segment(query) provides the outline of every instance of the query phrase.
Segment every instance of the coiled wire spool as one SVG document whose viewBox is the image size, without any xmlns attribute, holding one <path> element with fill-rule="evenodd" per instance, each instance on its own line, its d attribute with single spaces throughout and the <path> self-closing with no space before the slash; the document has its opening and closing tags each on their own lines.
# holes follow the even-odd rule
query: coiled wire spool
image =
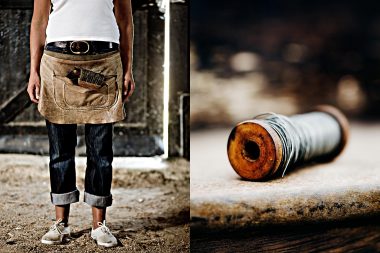
<svg viewBox="0 0 380 253">
<path fill-rule="evenodd" d="M 243 178 L 250 180 L 262 180 L 281 173 L 283 177 L 288 168 L 310 161 L 329 161 L 333 159 L 342 152 L 345 146 L 349 135 L 349 127 L 347 119 L 339 110 L 334 107 L 326 105 L 322 105 L 315 108 L 313 112 L 288 117 L 272 113 L 262 114 L 257 116 L 253 119 L 239 123 L 232 131 L 228 139 L 227 150 L 230 163 L 236 172 Z"/>
</svg>

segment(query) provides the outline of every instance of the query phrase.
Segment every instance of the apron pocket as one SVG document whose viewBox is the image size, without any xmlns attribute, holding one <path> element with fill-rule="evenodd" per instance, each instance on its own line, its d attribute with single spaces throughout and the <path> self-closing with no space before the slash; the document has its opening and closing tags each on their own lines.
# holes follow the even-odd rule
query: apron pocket
<svg viewBox="0 0 380 253">
<path fill-rule="evenodd" d="M 104 109 L 112 107 L 116 103 L 118 94 L 118 90 L 117 86 L 116 77 L 113 76 L 106 79 L 104 84 L 98 87 L 92 86 L 93 87 L 82 85 L 80 86 L 73 83 L 72 80 L 64 76 L 54 75 L 53 78 L 54 94 L 54 98 L 57 105 L 63 109 L 69 110 L 82 109 Z"/>
</svg>

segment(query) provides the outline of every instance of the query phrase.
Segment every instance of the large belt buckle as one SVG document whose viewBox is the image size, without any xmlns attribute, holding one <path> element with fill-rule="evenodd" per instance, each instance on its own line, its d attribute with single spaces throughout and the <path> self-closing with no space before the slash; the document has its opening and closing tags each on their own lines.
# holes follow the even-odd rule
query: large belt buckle
<svg viewBox="0 0 380 253">
<path fill-rule="evenodd" d="M 70 42 L 70 51 L 74 54 L 85 54 L 89 52 L 90 48 L 90 46 L 88 42 L 86 41 L 74 41 Z M 88 48 L 85 50 L 81 50 L 83 45 L 84 45 Z"/>
</svg>

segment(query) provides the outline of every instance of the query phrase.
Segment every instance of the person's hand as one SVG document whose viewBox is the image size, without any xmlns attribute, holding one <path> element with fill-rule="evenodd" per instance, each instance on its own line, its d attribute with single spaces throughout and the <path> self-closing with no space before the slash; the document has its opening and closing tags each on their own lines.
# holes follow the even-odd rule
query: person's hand
<svg viewBox="0 0 380 253">
<path fill-rule="evenodd" d="M 40 86 L 40 78 L 38 74 L 36 73 L 31 73 L 30 76 L 27 88 L 27 91 L 32 102 L 37 103 L 39 102 Z"/>
<path fill-rule="evenodd" d="M 135 85 L 132 72 L 128 72 L 124 75 L 123 88 L 123 102 L 127 102 L 129 97 L 133 94 L 135 87 Z"/>
</svg>

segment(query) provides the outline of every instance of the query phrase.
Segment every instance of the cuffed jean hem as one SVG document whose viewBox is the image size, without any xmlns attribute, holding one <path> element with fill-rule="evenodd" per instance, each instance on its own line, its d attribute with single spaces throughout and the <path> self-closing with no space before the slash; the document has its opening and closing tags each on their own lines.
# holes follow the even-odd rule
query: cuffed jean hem
<svg viewBox="0 0 380 253">
<path fill-rule="evenodd" d="M 51 200 L 52 204 L 57 205 L 65 205 L 77 202 L 79 201 L 79 192 L 77 189 L 71 192 L 59 194 L 54 193 L 50 193 L 51 197 Z"/>
<path fill-rule="evenodd" d="M 90 206 L 101 207 L 107 207 L 112 205 L 112 194 L 111 194 L 108 196 L 99 196 L 90 194 L 86 192 L 84 192 L 84 202 L 90 205 Z"/>
</svg>

